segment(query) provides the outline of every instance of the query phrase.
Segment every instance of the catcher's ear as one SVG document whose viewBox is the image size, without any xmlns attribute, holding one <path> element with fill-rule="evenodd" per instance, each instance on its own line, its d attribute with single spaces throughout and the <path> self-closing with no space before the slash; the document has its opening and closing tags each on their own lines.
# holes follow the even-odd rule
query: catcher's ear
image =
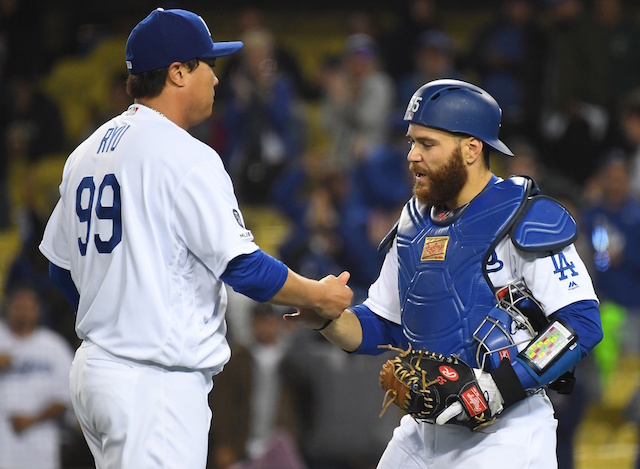
<svg viewBox="0 0 640 469">
<path fill-rule="evenodd" d="M 464 140 L 464 144 L 468 150 L 463 154 L 465 158 L 465 162 L 468 164 L 473 164 L 477 160 L 483 158 L 483 147 L 484 145 L 482 141 L 474 137 L 469 137 Z"/>
</svg>

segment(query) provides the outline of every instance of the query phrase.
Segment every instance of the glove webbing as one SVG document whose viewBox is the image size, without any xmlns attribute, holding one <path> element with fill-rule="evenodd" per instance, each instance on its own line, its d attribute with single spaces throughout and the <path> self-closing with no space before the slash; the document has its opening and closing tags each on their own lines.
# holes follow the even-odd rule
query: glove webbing
<svg viewBox="0 0 640 469">
<path fill-rule="evenodd" d="M 404 358 L 412 352 L 412 347 L 410 342 L 409 347 L 405 350 L 389 345 L 379 346 L 379 348 L 385 348 L 399 352 L 400 354 L 393 362 L 393 373 L 399 381 L 406 383 L 409 386 L 420 384 L 420 380 L 423 388 L 418 390 L 423 393 L 428 392 L 428 387 L 439 381 L 437 379 L 427 382 L 426 377 L 426 371 L 420 367 L 420 362 L 424 356 L 443 362 L 452 363 L 453 359 L 434 352 L 427 352 L 420 350 L 415 365 L 408 362 L 404 363 L 409 367 L 408 371 L 402 364 L 401 359 Z M 393 404 L 398 394 L 397 390 L 393 389 L 388 389 L 384 395 L 382 411 L 378 416 L 382 417 L 390 405 Z M 403 403 L 405 408 L 409 408 L 411 395 L 408 392 Z M 428 404 L 434 400 L 431 398 L 424 398 L 424 405 L 429 409 L 433 409 L 433 405 Z"/>
</svg>

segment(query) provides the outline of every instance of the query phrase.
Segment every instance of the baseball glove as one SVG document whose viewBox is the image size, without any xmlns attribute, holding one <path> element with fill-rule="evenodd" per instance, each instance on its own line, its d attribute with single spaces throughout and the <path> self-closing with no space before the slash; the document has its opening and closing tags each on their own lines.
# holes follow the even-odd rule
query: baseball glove
<svg viewBox="0 0 640 469">
<path fill-rule="evenodd" d="M 501 395 L 489 374 L 471 367 L 454 355 L 448 357 L 424 350 L 413 350 L 410 344 L 407 351 L 390 346 L 383 347 L 400 352 L 397 356 L 386 361 L 380 373 L 380 386 L 386 391 L 381 416 L 393 402 L 404 411 L 419 420 L 437 424 L 452 423 L 462 425 L 474 430 L 492 423 L 497 420 L 497 416 L 503 409 Z"/>
</svg>

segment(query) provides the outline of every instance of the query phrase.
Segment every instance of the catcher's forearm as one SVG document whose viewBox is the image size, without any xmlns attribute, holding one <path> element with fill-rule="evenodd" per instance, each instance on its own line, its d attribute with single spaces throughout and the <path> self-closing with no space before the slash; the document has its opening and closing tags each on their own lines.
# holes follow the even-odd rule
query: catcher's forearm
<svg viewBox="0 0 640 469">
<path fill-rule="evenodd" d="M 328 341 L 348 352 L 352 352 L 358 349 L 362 342 L 362 330 L 360 322 L 356 315 L 351 311 L 347 309 L 339 318 L 334 320 L 324 329 L 320 332 Z"/>
</svg>

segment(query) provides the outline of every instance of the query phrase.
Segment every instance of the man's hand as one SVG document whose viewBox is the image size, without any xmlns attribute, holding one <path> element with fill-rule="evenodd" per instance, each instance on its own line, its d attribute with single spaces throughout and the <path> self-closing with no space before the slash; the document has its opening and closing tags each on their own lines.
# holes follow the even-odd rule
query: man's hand
<svg viewBox="0 0 640 469">
<path fill-rule="evenodd" d="M 60 417 L 66 412 L 66 405 L 57 402 L 53 402 L 39 413 L 29 416 L 17 414 L 12 415 L 10 418 L 14 431 L 19 434 L 35 424 Z"/>
<path fill-rule="evenodd" d="M 474 368 L 473 371 L 480 388 L 489 407 L 491 417 L 500 414 L 503 410 L 503 401 L 502 396 L 493 379 L 490 374 L 481 370 Z M 470 419 L 460 401 L 456 401 L 444 410 L 436 419 L 437 424 L 442 425 L 451 421 L 454 417 L 459 421 L 467 421 Z"/>
<path fill-rule="evenodd" d="M 318 327 L 322 326 L 326 319 L 337 319 L 351 303 L 353 296 L 353 291 L 347 285 L 351 273 L 344 271 L 337 277 L 333 275 L 328 275 L 319 281 L 325 285 L 325 293 L 321 302 L 314 309 L 318 315 L 325 319 Z"/>
</svg>

